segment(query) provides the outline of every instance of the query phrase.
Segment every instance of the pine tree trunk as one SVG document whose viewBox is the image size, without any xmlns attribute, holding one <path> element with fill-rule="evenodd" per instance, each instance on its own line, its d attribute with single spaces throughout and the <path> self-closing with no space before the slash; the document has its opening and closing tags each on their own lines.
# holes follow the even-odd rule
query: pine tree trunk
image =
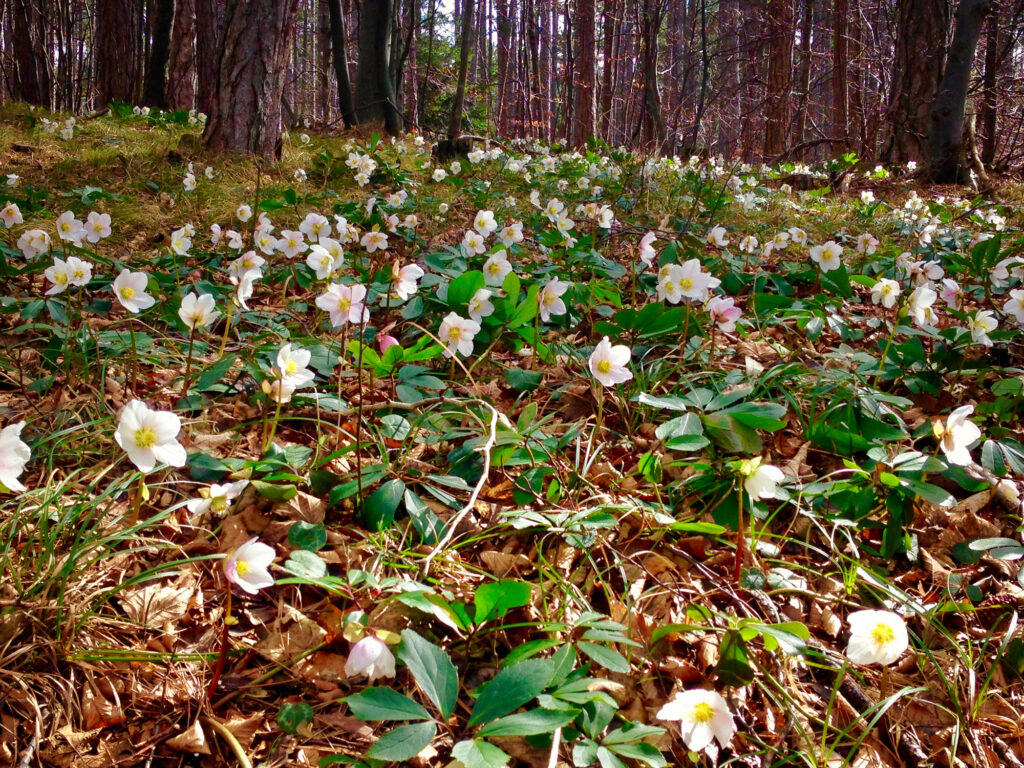
<svg viewBox="0 0 1024 768">
<path fill-rule="evenodd" d="M 212 112 L 216 97 L 217 63 L 220 31 L 222 26 L 218 0 L 195 0 L 196 4 L 197 101 L 199 110 L 209 116 Z"/>
<path fill-rule="evenodd" d="M 966 104 L 972 66 L 985 19 L 992 6 L 992 0 L 959 0 L 954 35 L 948 52 L 946 65 L 932 112 L 928 143 L 931 179 L 937 183 L 955 183 L 963 181 L 966 174 L 964 158 L 964 125 Z"/>
<path fill-rule="evenodd" d="M 595 0 L 575 0 L 575 28 L 577 37 L 575 63 L 575 116 L 574 145 L 582 148 L 595 133 L 594 127 L 596 54 L 595 25 Z"/>
<path fill-rule="evenodd" d="M 981 127 L 983 134 L 983 140 L 981 152 L 981 162 L 990 169 L 995 159 L 998 112 L 998 88 L 1000 64 L 1000 12 L 999 4 L 995 2 L 989 17 L 986 32 L 985 67 L 984 74 L 981 119 Z"/>
<path fill-rule="evenodd" d="M 328 0 L 328 7 L 330 15 L 332 55 L 333 66 L 339 95 L 339 102 L 343 123 L 346 128 L 350 128 L 357 124 L 348 64 L 346 22 L 342 7 L 341 0 Z"/>
<path fill-rule="evenodd" d="M 144 105 L 164 110 L 167 106 L 166 86 L 172 27 L 174 15 L 174 0 L 157 0 L 152 29 L 152 39 L 146 71 L 142 99 Z"/>
<path fill-rule="evenodd" d="M 509 0 L 496 0 L 495 7 L 497 18 L 497 35 L 498 39 L 497 62 L 497 102 L 495 114 L 495 125 L 497 132 L 501 135 L 507 135 L 509 131 L 509 110 L 512 104 L 510 97 L 510 64 L 513 26 L 509 5 Z"/>
<path fill-rule="evenodd" d="M 14 96 L 34 105 L 50 107 L 51 80 L 46 47 L 46 20 L 35 0 L 14 0 L 14 43 L 16 59 L 15 82 L 13 90 Z"/>
<path fill-rule="evenodd" d="M 402 131 L 401 119 L 397 111 L 394 84 L 391 78 L 391 38 L 394 9 L 392 0 L 377 0 L 373 2 L 365 2 L 362 7 L 359 29 L 359 56 L 354 99 L 357 119 L 360 124 L 374 123 L 383 120 L 386 130 L 394 136 Z"/>
<path fill-rule="evenodd" d="M 461 131 L 462 112 L 464 108 L 469 59 L 473 46 L 473 40 L 474 0 L 463 0 L 463 7 L 461 37 L 461 48 L 458 79 L 452 111 L 449 122 L 447 137 L 449 142 L 454 142 L 458 137 Z"/>
<path fill-rule="evenodd" d="M 849 65 L 849 37 L 848 32 L 849 0 L 835 0 L 833 7 L 833 52 L 832 85 L 832 129 L 833 137 L 846 139 L 841 146 L 849 148 L 850 144 L 849 107 L 849 89 L 848 85 Z"/>
<path fill-rule="evenodd" d="M 206 148 L 215 151 L 231 150 L 250 153 L 269 159 L 280 156 L 280 138 L 285 71 L 299 0 L 227 0 L 223 19 L 222 44 L 219 54 L 216 96 L 204 136 Z"/>
<path fill-rule="evenodd" d="M 107 106 L 112 100 L 131 105 L 137 104 L 139 76 L 141 67 L 141 41 L 136 34 L 142 10 L 139 0 L 110 0 L 96 4 L 96 36 L 105 43 L 96 47 L 96 90 L 97 106 Z"/>
<path fill-rule="evenodd" d="M 167 100 L 170 109 L 191 109 L 195 106 L 196 54 L 196 9 L 195 0 L 176 0 L 171 40 L 171 49 L 174 53 L 171 58 L 167 84 Z"/>
<path fill-rule="evenodd" d="M 798 144 L 803 143 L 806 139 L 807 114 L 809 106 L 809 96 L 811 77 L 812 59 L 811 42 L 814 26 L 814 0 L 804 0 L 801 25 L 800 48 L 800 63 L 797 77 L 798 83 L 798 102 L 794 140 Z"/>
<path fill-rule="evenodd" d="M 782 153 L 786 142 L 790 118 L 790 108 L 789 99 L 792 77 L 793 33 L 793 0 L 771 0 L 769 6 L 769 49 L 764 150 L 765 159 L 769 159 Z"/>
</svg>

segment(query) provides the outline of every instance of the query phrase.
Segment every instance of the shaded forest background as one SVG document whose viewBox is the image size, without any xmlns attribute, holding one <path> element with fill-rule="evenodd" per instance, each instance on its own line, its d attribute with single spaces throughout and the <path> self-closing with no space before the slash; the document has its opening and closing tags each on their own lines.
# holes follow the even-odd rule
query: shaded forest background
<svg viewBox="0 0 1024 768">
<path fill-rule="evenodd" d="M 206 144 L 272 154 L 281 126 L 327 129 L 358 123 L 384 123 L 393 134 L 403 129 L 523 137 L 582 146 L 590 139 L 670 154 L 717 154 L 746 161 L 813 161 L 851 151 L 874 162 L 942 164 L 941 152 L 950 154 L 935 180 L 962 180 L 967 168 L 1009 170 L 1021 162 L 1024 139 L 1024 52 L 1021 47 L 1024 0 L 447 0 L 2 0 L 0 97 L 85 114 L 113 101 L 207 113 Z M 464 68 L 465 96 L 460 102 L 460 63 Z"/>
</svg>

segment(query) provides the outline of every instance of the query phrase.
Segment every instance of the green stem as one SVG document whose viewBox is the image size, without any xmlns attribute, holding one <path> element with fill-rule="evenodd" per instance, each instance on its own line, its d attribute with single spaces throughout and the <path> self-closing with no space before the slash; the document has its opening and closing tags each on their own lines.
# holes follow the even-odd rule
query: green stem
<svg viewBox="0 0 1024 768">
<path fill-rule="evenodd" d="M 734 572 L 734 579 L 737 585 L 740 584 L 742 564 L 745 558 L 746 550 L 744 518 L 743 501 L 745 492 L 741 483 L 738 490 L 737 529 L 737 548 Z"/>
<path fill-rule="evenodd" d="M 132 355 L 130 363 L 130 378 L 129 387 L 132 394 L 136 393 L 138 358 L 136 337 L 134 330 L 134 319 L 129 315 L 128 322 Z"/>
<path fill-rule="evenodd" d="M 189 335 L 189 342 L 188 346 L 186 366 L 181 396 L 183 398 L 187 397 L 192 365 L 192 359 L 195 331 L 194 324 Z"/>
<path fill-rule="evenodd" d="M 140 473 L 138 483 L 132 504 L 130 522 L 131 526 L 137 524 L 142 503 L 146 494 L 145 475 Z"/>
<path fill-rule="evenodd" d="M 886 345 L 879 363 L 879 368 L 875 375 L 872 386 L 877 389 L 878 380 L 883 372 L 884 366 L 895 337 L 898 325 L 898 318 L 897 318 L 888 337 Z"/>
<path fill-rule="evenodd" d="M 275 437 L 282 406 L 283 390 L 283 383 L 279 383 L 278 394 L 274 415 L 263 447 L 263 453 L 265 454 L 269 451 Z"/>
<path fill-rule="evenodd" d="M 228 338 L 230 332 L 232 317 L 234 309 L 234 301 L 229 301 L 227 313 L 225 319 L 225 325 L 218 353 L 218 360 L 222 358 L 226 349 Z"/>
</svg>

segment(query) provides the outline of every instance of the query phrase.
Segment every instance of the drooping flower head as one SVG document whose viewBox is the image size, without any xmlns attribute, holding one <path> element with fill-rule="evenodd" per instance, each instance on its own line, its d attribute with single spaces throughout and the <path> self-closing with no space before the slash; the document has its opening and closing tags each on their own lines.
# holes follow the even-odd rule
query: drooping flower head
<svg viewBox="0 0 1024 768">
<path fill-rule="evenodd" d="M 254 537 L 240 546 L 224 562 L 225 575 L 229 582 L 237 585 L 250 594 L 256 595 L 259 590 L 274 585 L 274 580 L 268 569 L 274 558 L 275 553 L 273 548 Z"/>
<path fill-rule="evenodd" d="M 980 428 L 968 419 L 974 410 L 974 405 L 965 405 L 959 407 L 952 412 L 944 424 L 939 421 L 933 422 L 933 432 L 940 442 L 940 447 L 948 461 L 953 464 L 964 466 L 972 463 L 969 446 L 980 438 L 982 434 Z"/>
</svg>

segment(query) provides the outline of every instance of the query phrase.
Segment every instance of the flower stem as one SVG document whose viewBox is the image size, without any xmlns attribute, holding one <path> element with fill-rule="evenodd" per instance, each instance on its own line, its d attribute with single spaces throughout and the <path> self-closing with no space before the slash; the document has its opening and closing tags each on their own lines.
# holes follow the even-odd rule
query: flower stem
<svg viewBox="0 0 1024 768">
<path fill-rule="evenodd" d="M 195 328 L 194 325 L 190 332 L 185 373 L 182 388 L 181 396 L 183 398 L 187 397 L 190 380 L 195 332 Z"/>
<path fill-rule="evenodd" d="M 234 301 L 230 301 L 225 319 L 225 325 L 218 353 L 218 360 L 223 357 L 226 347 L 231 326 L 232 317 L 234 309 Z"/>
<path fill-rule="evenodd" d="M 270 424 L 266 439 L 263 448 L 264 455 L 269 451 L 275 437 L 282 405 L 283 391 L 283 383 L 279 384 L 278 393 L 274 415 Z"/>
<path fill-rule="evenodd" d="M 207 691 L 207 697 L 212 700 L 213 695 L 217 689 L 224 667 L 228 651 L 229 633 L 229 626 L 234 623 L 231 615 L 232 605 L 232 596 L 230 582 L 227 585 L 227 595 L 221 637 L 221 646 Z"/>
<path fill-rule="evenodd" d="M 737 529 L 737 547 L 735 564 L 734 569 L 734 580 L 738 586 L 740 583 L 742 566 L 746 553 L 743 501 L 745 492 L 741 484 L 738 490 Z"/>
<path fill-rule="evenodd" d="M 129 316 L 128 323 L 132 355 L 130 363 L 130 376 L 129 387 L 132 394 L 136 393 L 138 358 L 136 337 L 134 330 L 134 320 Z"/>
<path fill-rule="evenodd" d="M 140 474 L 138 483 L 132 504 L 130 522 L 131 525 L 135 525 L 138 521 L 142 503 L 146 495 L 145 474 Z"/>
</svg>

